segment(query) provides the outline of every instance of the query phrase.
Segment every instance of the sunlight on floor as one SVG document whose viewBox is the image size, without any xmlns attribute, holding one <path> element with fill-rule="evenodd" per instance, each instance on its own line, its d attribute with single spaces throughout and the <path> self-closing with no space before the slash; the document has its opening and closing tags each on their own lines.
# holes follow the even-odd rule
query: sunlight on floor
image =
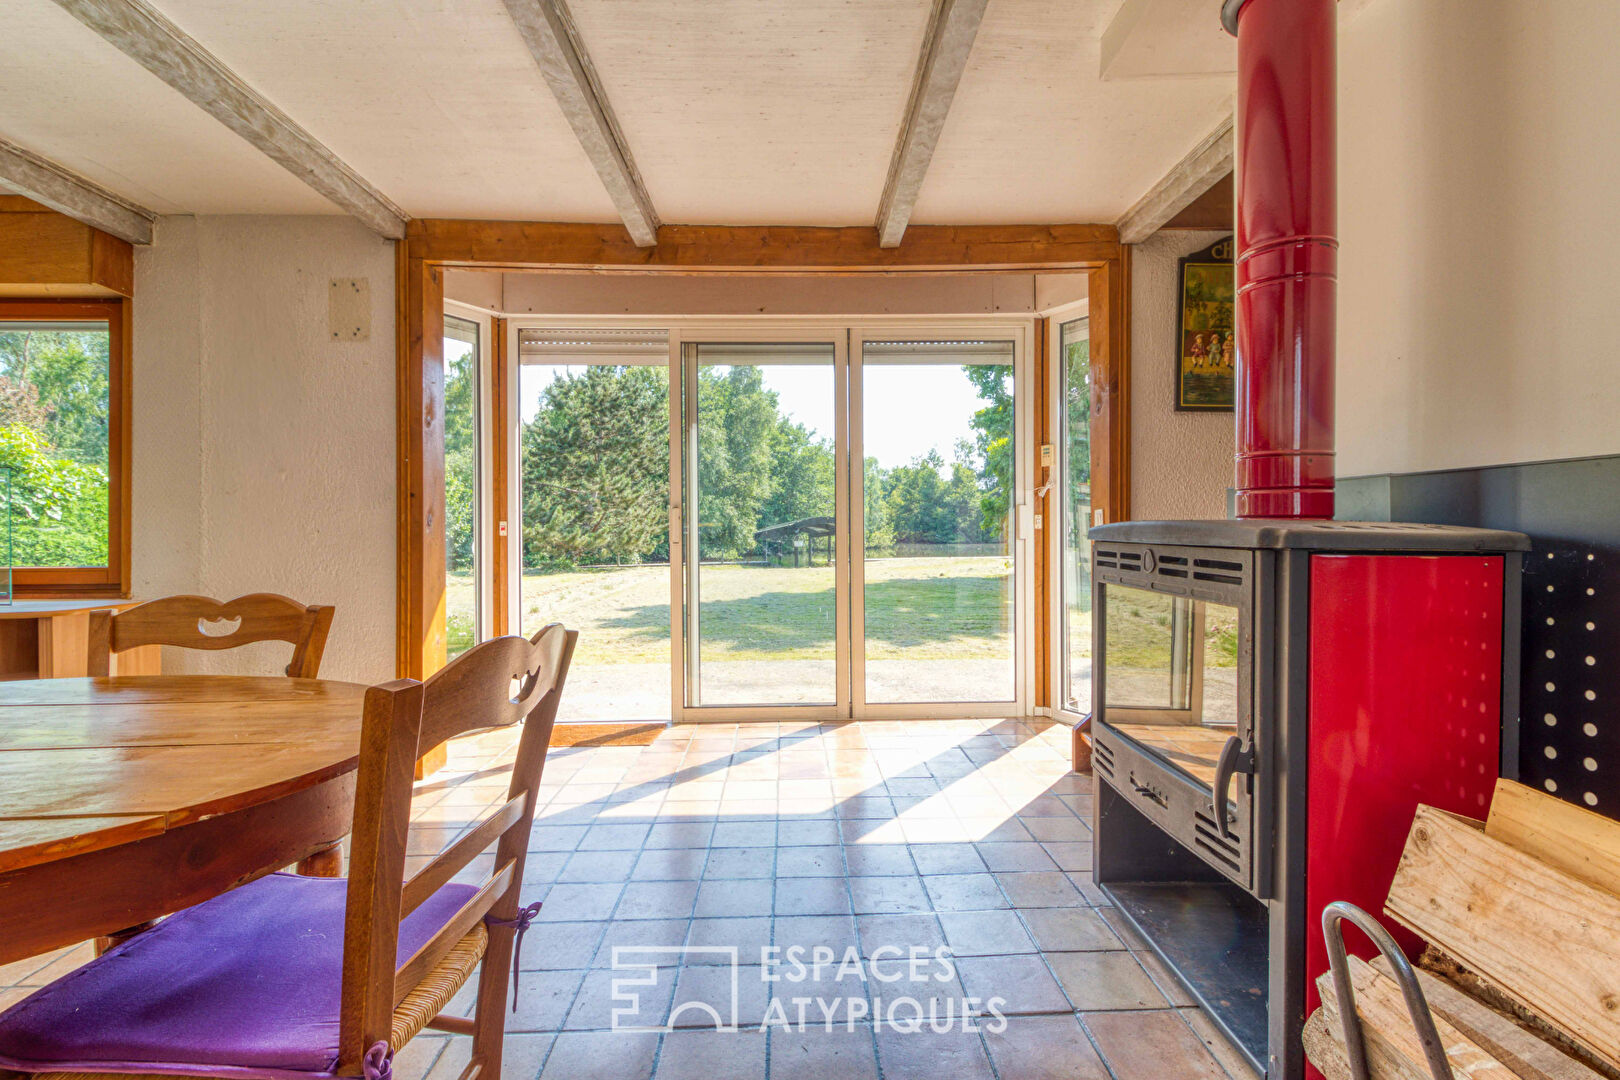
<svg viewBox="0 0 1620 1080">
<path fill-rule="evenodd" d="M 1039 721 L 951 721 L 710 725 L 670 729 L 648 746 L 558 747 L 547 761 L 524 877 L 524 902 L 545 901 L 523 951 L 520 1003 L 507 1021 L 506 1080 L 765 1080 L 947 1076 L 955 1080 L 1251 1080 L 1184 992 L 1091 882 L 1091 780 L 1068 772 L 1069 729 Z M 407 871 L 416 872 L 505 796 L 517 732 L 498 730 L 454 742 L 448 767 L 416 787 Z M 908 1031 L 895 1009 L 910 998 L 879 977 L 883 956 L 946 949 L 951 978 L 905 989 L 931 1019 L 955 1022 Z M 399 1051 L 392 1066 L 397 1080 L 455 1080 L 467 1059 L 468 1041 L 428 1031 Z M 90 958 L 86 945 L 0 968 L 0 1007 Z M 772 978 L 769 958 L 797 948 L 841 959 L 790 991 Z M 654 952 L 628 1029 L 622 1021 L 624 951 Z M 734 1030 L 715 1030 L 708 1005 L 720 995 L 738 1009 Z M 469 1016 L 473 981 L 449 1008 Z M 713 953 L 732 954 L 729 983 Z"/>
</svg>

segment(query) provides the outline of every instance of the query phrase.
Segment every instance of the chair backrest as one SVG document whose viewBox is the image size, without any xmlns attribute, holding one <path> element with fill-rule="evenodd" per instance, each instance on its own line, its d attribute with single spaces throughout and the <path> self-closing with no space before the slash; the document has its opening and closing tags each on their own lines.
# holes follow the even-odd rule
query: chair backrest
<svg viewBox="0 0 1620 1080">
<path fill-rule="evenodd" d="M 171 646 L 202 650 L 223 650 L 263 641 L 283 641 L 295 647 L 285 673 L 291 677 L 316 679 L 334 611 L 331 606 L 309 606 L 277 594 L 255 593 L 224 602 L 201 596 L 179 595 L 152 600 L 119 612 L 108 610 L 90 612 L 88 674 L 96 677 L 110 674 L 112 655 L 141 646 Z"/>
<path fill-rule="evenodd" d="M 511 920 L 518 912 L 525 855 L 542 771 L 577 634 L 553 623 L 529 639 L 509 635 L 475 646 L 426 681 L 400 680 L 368 689 L 365 699 L 346 910 L 338 1074 L 358 1074 L 367 1048 L 388 1039 L 395 1007 L 435 965 L 488 915 Z M 514 724 L 524 720 L 507 799 L 407 881 L 404 872 L 415 760 L 445 740 L 465 733 Z M 492 845 L 497 846 L 493 870 L 478 883 L 478 890 L 435 935 L 402 964 L 395 965 L 400 922 Z M 486 969 L 500 960 L 485 955 Z M 507 976 L 503 963 L 495 979 Z"/>
</svg>

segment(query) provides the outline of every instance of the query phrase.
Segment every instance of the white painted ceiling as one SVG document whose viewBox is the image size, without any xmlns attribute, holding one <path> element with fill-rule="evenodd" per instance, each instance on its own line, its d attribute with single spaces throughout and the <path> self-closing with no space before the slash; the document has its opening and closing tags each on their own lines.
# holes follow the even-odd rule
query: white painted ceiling
<svg viewBox="0 0 1620 1080">
<path fill-rule="evenodd" d="M 991 0 L 911 221 L 922 223 L 1114 222 L 1203 138 L 1232 107 L 1235 75 L 1104 80 L 1100 76 L 1100 42 L 1120 0 Z M 1218 18 L 1218 4 L 1209 3 L 1210 18 Z"/>
<path fill-rule="evenodd" d="M 574 17 L 660 217 L 678 223 L 870 224 L 874 219 L 932 0 L 570 0 Z M 613 222 L 617 214 L 499 0 L 154 0 L 157 7 L 412 216 Z M 912 219 L 913 223 L 1113 222 L 1209 131 L 1231 105 L 1231 74 L 1102 79 L 1102 36 L 1125 0 L 991 0 Z M 336 209 L 48 0 L 0 1 L 0 135 L 162 213 L 333 213 Z"/>
<path fill-rule="evenodd" d="M 657 210 L 665 221 L 688 223 L 775 224 L 870 224 L 873 220 L 904 111 L 932 0 L 571 0 L 571 10 Z"/>
</svg>

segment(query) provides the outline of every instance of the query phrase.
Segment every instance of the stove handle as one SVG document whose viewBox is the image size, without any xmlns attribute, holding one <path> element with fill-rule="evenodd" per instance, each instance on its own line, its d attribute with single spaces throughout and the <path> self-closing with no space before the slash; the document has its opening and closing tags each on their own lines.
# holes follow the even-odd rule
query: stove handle
<svg viewBox="0 0 1620 1080">
<path fill-rule="evenodd" d="M 1234 735 L 1228 738 L 1219 757 L 1214 777 L 1212 796 L 1212 816 L 1224 840 L 1237 841 L 1236 835 L 1229 829 L 1227 809 L 1228 795 L 1234 773 L 1240 772 L 1252 775 L 1255 770 L 1255 757 L 1252 749 L 1245 749 L 1241 737 Z"/>
</svg>

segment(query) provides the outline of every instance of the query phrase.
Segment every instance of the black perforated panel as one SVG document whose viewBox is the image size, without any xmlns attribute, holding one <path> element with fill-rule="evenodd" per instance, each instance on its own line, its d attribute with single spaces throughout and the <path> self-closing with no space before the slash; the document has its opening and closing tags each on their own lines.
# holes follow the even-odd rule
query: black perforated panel
<svg viewBox="0 0 1620 1080">
<path fill-rule="evenodd" d="M 1613 816 L 1620 816 L 1620 626 L 1620 582 L 1614 579 L 1620 564 L 1617 549 L 1583 544 L 1538 540 L 1524 564 L 1524 615 L 1521 750 L 1522 779 L 1569 800 Z"/>
</svg>

